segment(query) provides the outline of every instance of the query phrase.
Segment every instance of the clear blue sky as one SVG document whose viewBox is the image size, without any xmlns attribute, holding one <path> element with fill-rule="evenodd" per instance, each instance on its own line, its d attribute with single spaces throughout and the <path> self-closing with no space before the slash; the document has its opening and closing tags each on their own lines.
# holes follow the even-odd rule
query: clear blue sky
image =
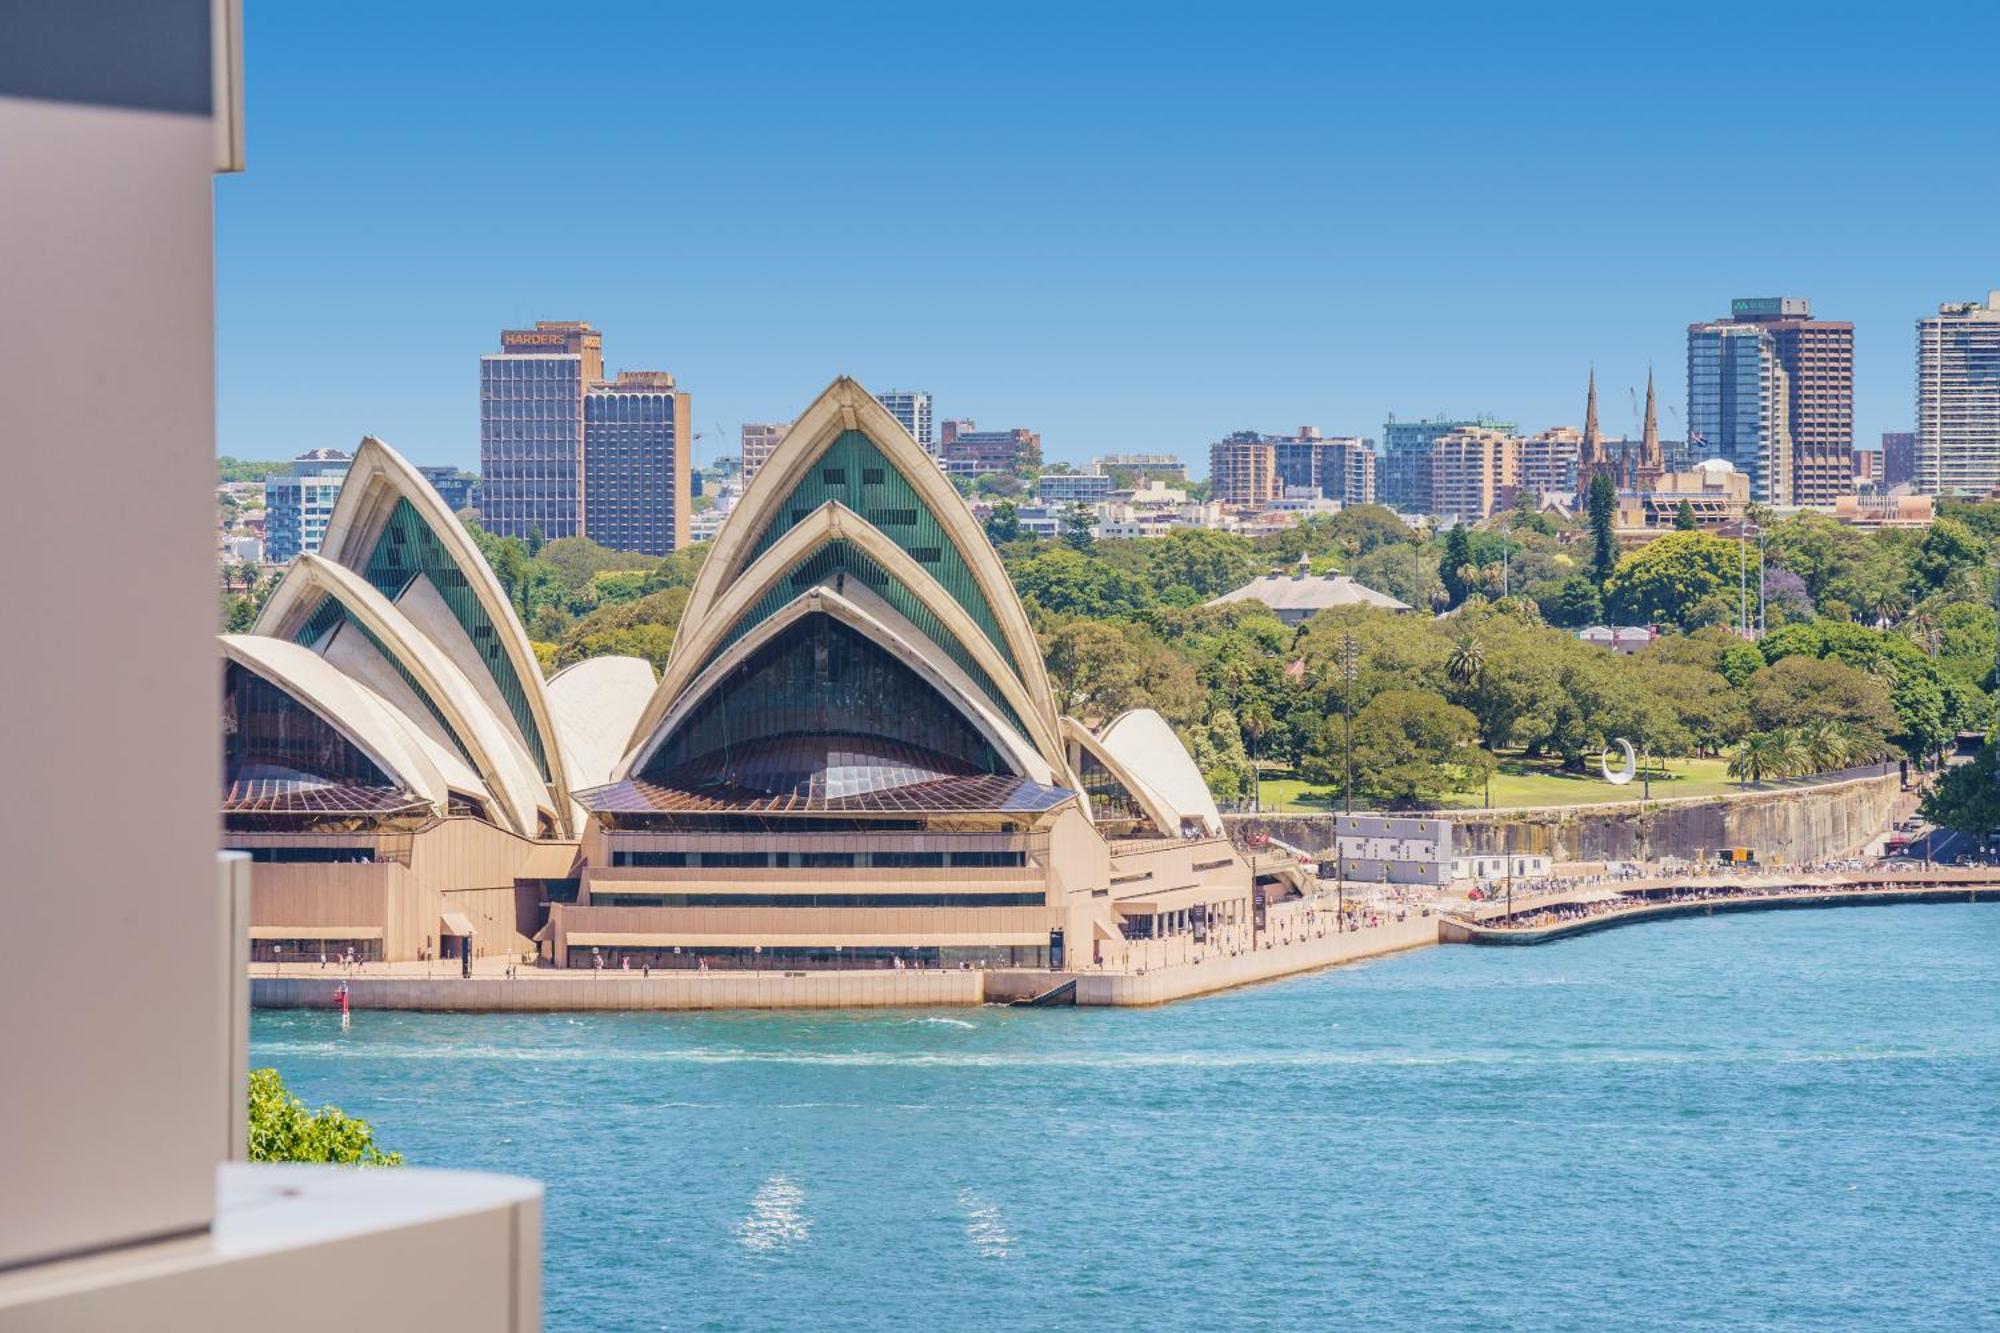
<svg viewBox="0 0 2000 1333">
<path fill-rule="evenodd" d="M 1914 319 L 2000 284 L 2000 117 L 1991 64 L 2000 19 L 1976 5 L 1537 6 L 1225 6 L 1180 14 L 1165 6 L 530 5 L 252 0 L 247 13 L 249 173 L 218 180 L 221 451 L 265 458 L 379 434 L 417 461 L 477 465 L 477 360 L 505 325 L 584 317 L 604 332 L 610 366 L 671 369 L 691 392 L 705 457 L 733 450 L 739 421 L 791 417 L 835 374 L 934 392 L 939 414 L 1039 429 L 1051 458 L 1159 449 L 1202 461 L 1208 441 L 1235 427 L 1379 435 L 1383 417 L 1492 412 L 1533 429 L 1580 421 L 1585 370 L 1597 364 L 1607 430 L 1626 430 L 1649 361 L 1676 412 L 1684 400 L 1684 328 L 1743 295 L 1805 294 L 1822 316 L 1857 322 L 1859 440 L 1909 423 Z"/>
</svg>

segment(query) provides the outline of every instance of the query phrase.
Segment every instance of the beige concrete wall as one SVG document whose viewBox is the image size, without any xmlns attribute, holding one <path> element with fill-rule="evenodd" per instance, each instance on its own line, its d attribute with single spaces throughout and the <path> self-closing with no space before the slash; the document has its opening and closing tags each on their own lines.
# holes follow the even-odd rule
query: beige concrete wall
<svg viewBox="0 0 2000 1333">
<path fill-rule="evenodd" d="M 394 885 L 396 896 L 408 897 L 409 872 L 404 866 L 382 863 L 328 864 L 266 862 L 251 865 L 251 925 L 258 928 L 353 926 L 384 929 L 385 951 L 388 946 L 389 903 Z"/>
<path fill-rule="evenodd" d="M 7 471 L 0 557 L 12 572 L 5 608 L 18 633 L 0 700 L 0 742 L 11 776 L 0 809 L 0 842 L 8 848 L 7 929 L 15 946 L 0 973 L 0 1007 L 9 1017 L 0 1090 L 0 1268 L 48 1255 L 207 1227 L 214 1208 L 214 1165 L 228 1153 L 234 1091 L 228 1077 L 228 956 L 215 861 L 219 702 L 215 650 L 213 334 L 211 232 L 215 130 L 209 115 L 0 96 L 0 449 Z M 116 10 L 59 6 L 0 19 L 0 42 L 28 42 L 20 68 L 43 63 L 38 44 L 97 25 L 108 42 Z M 154 7 L 171 47 L 193 7 Z M 75 985 L 79 964 L 118 981 L 107 987 Z M 160 39 L 142 22 L 121 34 L 127 46 Z"/>
<path fill-rule="evenodd" d="M 918 943 L 973 946 L 1020 937 L 1018 944 L 1047 943 L 1047 933 L 1060 919 L 1047 907 L 987 908 L 683 908 L 556 905 L 551 910 L 552 932 L 559 948 L 576 935 L 622 934 L 710 939 L 718 947 L 747 939 L 770 946 L 831 939 L 860 945 L 878 941 L 904 948 Z"/>
<path fill-rule="evenodd" d="M 1437 812 L 1454 823 L 1454 854 L 1495 853 L 1511 835 L 1515 851 L 1545 853 L 1563 863 L 1693 856 L 1723 847 L 1748 846 L 1766 861 L 1800 862 L 1852 854 L 1892 822 L 1900 784 L 1893 765 L 1886 775 L 1723 797 L 1681 798 L 1535 810 Z M 1331 815 L 1234 815 L 1226 817 L 1236 838 L 1260 831 L 1314 852 L 1332 846 L 1333 822 Z"/>
<path fill-rule="evenodd" d="M 355 1008 L 448 1011 L 659 1010 L 906 1007 L 982 1004 L 985 972 L 944 970 L 824 972 L 790 975 L 779 972 L 656 975 L 646 979 L 636 973 L 532 972 L 518 978 L 348 978 L 350 1005 Z M 252 1003 L 266 1008 L 334 1008 L 336 977 L 313 975 L 305 977 L 259 977 L 252 980 Z"/>
<path fill-rule="evenodd" d="M 441 820 L 412 835 L 393 835 L 383 841 L 407 841 L 409 866 L 381 860 L 370 863 L 257 863 L 252 868 L 252 923 L 261 928 L 348 926 L 374 927 L 383 931 L 383 957 L 389 961 L 412 961 L 426 945 L 434 952 L 440 947 L 441 917 L 446 910 L 464 914 L 474 925 L 476 956 L 532 953 L 532 936 L 541 924 L 537 891 L 515 888 L 515 878 L 563 878 L 571 873 L 577 852 L 574 841 L 539 842 L 522 838 L 473 818 Z M 242 844 L 286 842 L 282 835 L 233 836 L 227 840 Z M 336 840 L 371 846 L 368 834 Z"/>
</svg>

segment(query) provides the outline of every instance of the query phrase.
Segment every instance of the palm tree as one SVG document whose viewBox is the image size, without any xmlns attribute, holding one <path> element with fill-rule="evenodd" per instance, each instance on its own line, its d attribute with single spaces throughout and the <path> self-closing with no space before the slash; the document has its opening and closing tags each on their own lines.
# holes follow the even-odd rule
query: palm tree
<svg viewBox="0 0 2000 1333">
<path fill-rule="evenodd" d="M 1868 598 L 1868 605 L 1864 608 L 1875 619 L 1876 627 L 1886 629 L 1895 621 L 1908 604 L 1900 590 L 1885 586 L 1874 591 Z"/>
<path fill-rule="evenodd" d="M 1761 783 L 1780 774 L 1782 767 L 1782 748 L 1775 733 L 1750 733 L 1739 742 L 1727 765 L 1728 776 L 1738 779 L 1740 787 L 1751 783 Z"/>
<path fill-rule="evenodd" d="M 1856 748 L 1848 732 L 1836 722 L 1824 719 L 1807 724 L 1798 732 L 1798 742 L 1806 773 L 1830 772 L 1846 767 L 1852 760 Z"/>
<path fill-rule="evenodd" d="M 1941 647 L 1942 637 L 1938 622 L 1928 611 L 1920 611 L 1905 622 L 1904 629 L 1908 637 L 1926 652 L 1929 657 L 1935 659 Z"/>
<path fill-rule="evenodd" d="M 1803 731 L 1795 728 L 1782 728 L 1773 734 L 1780 759 L 1780 777 L 1798 777 L 1813 770 Z"/>
<path fill-rule="evenodd" d="M 1485 662 L 1483 647 L 1476 635 L 1470 635 L 1456 642 L 1446 663 L 1446 674 L 1451 681 L 1462 688 L 1468 687 L 1478 680 L 1483 673 Z"/>
</svg>

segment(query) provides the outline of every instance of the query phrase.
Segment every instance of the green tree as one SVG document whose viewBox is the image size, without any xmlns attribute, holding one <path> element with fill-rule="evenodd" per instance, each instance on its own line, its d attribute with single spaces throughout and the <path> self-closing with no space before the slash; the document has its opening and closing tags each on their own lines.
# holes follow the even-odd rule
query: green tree
<svg viewBox="0 0 2000 1333">
<path fill-rule="evenodd" d="M 1454 684 L 1463 688 L 1469 688 L 1477 682 L 1483 673 L 1485 665 L 1484 650 L 1477 635 L 1467 635 L 1455 643 L 1446 666 L 1447 675 Z"/>
<path fill-rule="evenodd" d="M 1832 719 L 1821 718 L 1808 723 L 1797 730 L 1796 735 L 1804 771 L 1813 773 L 1837 771 L 1859 761 L 1863 752 L 1847 728 Z"/>
<path fill-rule="evenodd" d="M 1587 495 L 1587 511 L 1592 540 L 1592 574 L 1601 587 L 1609 580 L 1618 563 L 1618 546 L 1614 529 L 1616 506 L 1616 490 L 1609 477 L 1600 473 L 1592 478 Z"/>
<path fill-rule="evenodd" d="M 1602 596 L 1598 585 L 1590 579 L 1581 575 L 1571 575 L 1557 585 L 1553 597 L 1540 603 L 1544 617 L 1552 624 L 1568 628 L 1581 628 L 1602 622 L 1605 614 Z"/>
<path fill-rule="evenodd" d="M 1984 564 L 1985 546 L 1962 521 L 1949 517 L 1939 517 L 1934 520 L 1923 539 L 1912 569 L 1919 594 L 1957 587 Z"/>
<path fill-rule="evenodd" d="M 1115 567 L 1102 558 L 1080 552 L 1067 545 L 1042 543 L 1021 558 L 1010 557 L 1010 572 L 1018 592 L 1029 605 L 1051 615 L 1082 615 L 1097 618 L 1135 617 L 1155 606 L 1154 591 L 1145 579 Z"/>
<path fill-rule="evenodd" d="M 1880 748 L 1890 736 L 1901 733 L 1902 724 L 1886 692 L 1869 675 L 1840 661 L 1802 656 L 1786 657 L 1751 676 L 1745 687 L 1751 726 L 1764 732 L 1810 730 L 1822 724 L 1838 726 L 1857 739 L 1861 748 Z"/>
<path fill-rule="evenodd" d="M 1450 529 L 1444 542 L 1439 573 L 1449 604 L 1455 607 L 1463 603 L 1468 593 L 1467 572 L 1472 563 L 1470 535 L 1466 525 L 1460 522 Z"/>
<path fill-rule="evenodd" d="M 1153 707 L 1176 724 L 1189 724 L 1202 709 L 1203 695 L 1191 665 L 1143 625 L 1074 617 L 1060 620 L 1041 635 L 1050 684 L 1060 712 L 1093 723 L 1102 723 L 1132 708 Z"/>
<path fill-rule="evenodd" d="M 249 1159 L 253 1162 L 280 1162 L 377 1166 L 398 1166 L 403 1160 L 399 1152 L 384 1152 L 374 1143 L 374 1131 L 366 1121 L 347 1115 L 331 1104 L 314 1113 L 286 1089 L 276 1069 L 266 1068 L 250 1072 L 248 1089 Z"/>
<path fill-rule="evenodd" d="M 1019 518 L 1018 508 L 1012 500 L 1003 500 L 994 506 L 985 523 L 985 530 L 990 541 L 997 545 L 1018 540 L 1022 535 L 1023 530 Z"/>
<path fill-rule="evenodd" d="M 1920 809 L 1923 816 L 1937 825 L 1983 839 L 2000 830 L 2000 777 L 1996 777 L 1996 759 L 2000 759 L 2000 745 L 1990 738 L 1971 761 L 1949 769 L 1923 798 Z"/>
<path fill-rule="evenodd" d="M 1412 543 L 1402 542 L 1380 546 L 1357 560 L 1353 568 L 1353 577 L 1367 587 L 1394 597 L 1421 611 L 1430 611 L 1435 596 L 1442 588 L 1436 560 L 1424 549 Z"/>
<path fill-rule="evenodd" d="M 1078 552 L 1089 552 L 1095 544 L 1094 528 L 1098 520 L 1089 507 L 1079 502 L 1074 502 L 1064 508 L 1059 519 L 1061 541 Z"/>
<path fill-rule="evenodd" d="M 1446 792 L 1477 786 L 1491 770 L 1492 758 L 1475 744 L 1476 722 L 1469 712 L 1428 693 L 1411 690 L 1388 690 L 1376 695 L 1354 717 L 1354 758 L 1357 785 L 1396 805 L 1433 805 Z"/>
<path fill-rule="evenodd" d="M 225 593 L 221 599 L 222 632 L 232 634 L 247 634 L 254 626 L 258 613 L 257 603 L 249 596 L 232 596 Z"/>
<path fill-rule="evenodd" d="M 1705 532 L 1674 532 L 1660 537 L 1622 558 L 1605 587 L 1606 610 L 1618 622 L 1634 624 L 1670 624 L 1688 630 L 1703 623 L 1697 613 L 1702 601 L 1736 584 L 1740 557 L 1738 544 Z"/>
<path fill-rule="evenodd" d="M 1981 690 L 1956 682 L 1904 635 L 1860 625 L 1823 619 L 1809 624 L 1788 625 L 1766 636 L 1760 647 L 1774 667 L 1793 659 L 1816 656 L 1845 665 L 1864 676 L 1875 697 L 1887 699 L 1895 721 L 1885 729 L 1891 742 L 1914 759 L 1936 751 L 1963 725 L 1984 715 L 1988 706 Z"/>
<path fill-rule="evenodd" d="M 1675 517 L 1674 528 L 1679 531 L 1698 531 L 1698 524 L 1691 505 L 1688 501 L 1682 500 L 1677 508 Z"/>
<path fill-rule="evenodd" d="M 595 573 L 589 581 L 589 587 L 596 606 L 602 606 L 635 600 L 647 594 L 649 570 L 608 570 Z"/>
<path fill-rule="evenodd" d="M 1183 585 L 1205 600 L 1233 590 L 1249 580 L 1255 568 L 1247 539 L 1217 530 L 1182 527 L 1142 544 L 1155 586 L 1163 589 Z"/>
<path fill-rule="evenodd" d="M 1408 527 L 1391 509 L 1377 503 L 1345 508 L 1331 518 L 1331 528 L 1345 549 L 1355 557 L 1365 556 L 1384 546 L 1409 543 L 1412 535 Z"/>
<path fill-rule="evenodd" d="M 557 641 L 555 660 L 559 666 L 566 666 L 596 656 L 617 654 L 643 657 L 664 669 L 690 591 L 684 587 L 672 587 L 631 600 L 606 604 L 572 623 Z"/>
<path fill-rule="evenodd" d="M 1782 738 L 1772 733 L 1760 732 L 1744 736 L 1732 752 L 1726 768 L 1727 775 L 1737 779 L 1740 785 L 1764 782 L 1784 775 L 1785 745 Z"/>
<path fill-rule="evenodd" d="M 1813 602 L 1848 596 L 1842 590 L 1874 552 L 1868 536 L 1824 514 L 1807 511 L 1770 526 L 1766 544 L 1767 561 L 1800 576 Z"/>
<path fill-rule="evenodd" d="M 1742 694 L 1714 669 L 1656 656 L 1652 649 L 1631 658 L 1632 668 L 1642 682 L 1671 712 L 1697 753 L 1718 753 L 1744 733 L 1748 712 Z"/>
</svg>

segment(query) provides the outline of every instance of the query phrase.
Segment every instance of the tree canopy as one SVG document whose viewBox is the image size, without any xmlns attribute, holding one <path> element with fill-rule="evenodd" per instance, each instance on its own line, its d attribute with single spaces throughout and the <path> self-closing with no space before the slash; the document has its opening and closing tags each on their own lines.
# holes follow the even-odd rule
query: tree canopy
<svg viewBox="0 0 2000 1333">
<path fill-rule="evenodd" d="M 331 1104 L 314 1112 L 287 1089 L 275 1068 L 251 1070 L 248 1086 L 249 1160 L 253 1162 L 279 1162 L 397 1167 L 403 1160 L 400 1153 L 383 1151 L 375 1144 L 373 1128 L 365 1121 L 346 1114 Z"/>
</svg>

